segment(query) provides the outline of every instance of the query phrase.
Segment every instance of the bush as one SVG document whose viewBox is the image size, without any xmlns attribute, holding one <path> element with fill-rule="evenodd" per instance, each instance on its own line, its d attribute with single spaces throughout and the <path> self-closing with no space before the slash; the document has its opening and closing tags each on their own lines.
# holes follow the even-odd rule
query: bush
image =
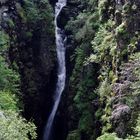
<svg viewBox="0 0 140 140">
<path fill-rule="evenodd" d="M 19 114 L 20 110 L 19 109 L 19 102 L 17 94 L 19 93 L 20 80 L 18 72 L 15 70 L 13 70 L 8 58 L 8 52 L 10 40 L 9 36 L 4 32 L 2 31 L 0 31 L 0 140 L 23 140 L 36 139 L 36 128 L 34 124 L 29 122 L 29 123 L 24 119 L 21 116 L 20 118 L 21 114 Z"/>
<path fill-rule="evenodd" d="M 93 53 L 89 56 L 91 57 L 87 58 L 87 63 L 90 62 L 102 63 L 107 64 L 111 63 L 114 58 L 114 57 L 116 53 L 116 42 L 115 37 L 112 31 L 111 31 L 114 25 L 114 22 L 110 21 L 108 21 L 108 23 L 103 26 L 100 27 L 98 32 L 96 34 L 92 42 L 90 43 L 92 43 Z"/>
<path fill-rule="evenodd" d="M 19 76 L 16 71 L 13 70 L 9 68 L 7 63 L 6 63 L 4 58 L 0 56 L 0 90 L 8 90 L 14 92 L 14 93 L 17 92 L 19 84 Z"/>
<path fill-rule="evenodd" d="M 2 31 L 0 31 L 0 53 L 2 54 L 9 46 L 9 36 L 5 33 Z"/>
<path fill-rule="evenodd" d="M 31 140 L 32 140 L 36 139 L 36 135 L 35 131 L 36 129 L 35 125 L 31 123 L 27 123 L 26 120 L 18 116 L 18 114 L 12 111 L 6 111 L 4 114 L 3 112 L 4 116 L 2 117 L 0 117 L 0 139 L 3 140 L 29 140 L 29 135 Z"/>
<path fill-rule="evenodd" d="M 0 91 L 0 109 L 5 110 L 10 110 L 17 111 L 18 110 L 17 103 L 17 99 L 15 95 L 14 94 L 10 94 L 12 93 L 8 91 Z"/>
</svg>

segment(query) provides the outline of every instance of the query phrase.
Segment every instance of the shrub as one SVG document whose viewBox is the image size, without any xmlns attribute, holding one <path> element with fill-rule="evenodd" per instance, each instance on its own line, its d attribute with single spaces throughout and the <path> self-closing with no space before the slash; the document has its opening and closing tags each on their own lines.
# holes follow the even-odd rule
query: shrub
<svg viewBox="0 0 140 140">
<path fill-rule="evenodd" d="M 1 55 L 3 51 L 4 52 L 9 46 L 9 37 L 4 31 L 0 31 L 0 51 Z"/>
<path fill-rule="evenodd" d="M 7 63 L 6 63 L 4 58 L 0 56 L 0 90 L 1 90 L 5 89 L 13 92 L 17 92 L 18 91 L 19 81 L 19 76 L 16 71 L 14 71 L 8 67 Z"/>
<path fill-rule="evenodd" d="M 36 139 L 36 135 L 35 131 L 36 129 L 35 125 L 31 123 L 27 123 L 26 120 L 21 117 L 18 116 L 18 114 L 12 111 L 6 111 L 4 114 L 3 112 L 4 116 L 5 117 L 0 117 L 0 139 L 3 140 L 29 140 L 29 135 L 31 140 L 32 140 Z"/>
<path fill-rule="evenodd" d="M 10 93 L 9 91 L 0 91 L 0 109 L 5 110 L 10 110 L 17 111 L 18 110 L 17 103 L 17 99 L 15 95 Z"/>
</svg>

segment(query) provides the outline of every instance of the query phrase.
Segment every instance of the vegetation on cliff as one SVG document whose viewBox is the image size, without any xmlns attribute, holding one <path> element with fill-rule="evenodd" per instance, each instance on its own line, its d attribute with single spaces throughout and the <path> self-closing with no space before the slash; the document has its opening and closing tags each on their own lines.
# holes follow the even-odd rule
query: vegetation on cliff
<svg viewBox="0 0 140 140">
<path fill-rule="evenodd" d="M 30 134 L 31 139 L 36 139 L 36 131 L 35 133 L 36 128 L 34 124 L 30 122 L 28 122 L 23 118 L 21 116 L 22 103 L 19 99 L 20 89 L 19 87 L 20 77 L 18 73 L 18 69 L 13 69 L 10 65 L 9 60 L 7 54 L 8 50 L 10 46 L 10 40 L 8 34 L 7 34 L 3 31 L 1 31 L 0 38 L 0 55 L 1 53 L 0 60 L 0 139 L 8 140 L 15 139 L 21 139 L 25 140 L 26 139 L 28 140 Z M 13 67 L 16 67 L 16 63 L 15 66 Z"/>
<path fill-rule="evenodd" d="M 0 2 L 0 64 L 0 139 L 9 140 L 20 140 L 37 139 L 37 131 L 40 135 L 38 128 L 42 128 L 43 117 L 45 117 L 36 109 L 40 108 L 38 104 L 41 104 L 38 102 L 42 102 L 41 98 L 39 94 L 44 87 L 41 90 L 40 85 L 42 83 L 47 84 L 43 81 L 38 83 L 39 80 L 44 78 L 44 80 L 48 78 L 48 81 L 45 82 L 49 82 L 50 74 L 54 66 L 55 61 L 54 40 L 53 14 L 52 9 L 47 0 L 36 1 L 32 0 L 26 0 L 18 2 L 14 0 L 8 0 Z M 45 67 L 44 72 L 39 68 Z M 37 126 L 36 128 L 35 123 Z"/>
<path fill-rule="evenodd" d="M 67 84 L 65 93 L 67 93 L 65 98 L 68 103 L 65 109 L 68 109 L 62 116 L 67 118 L 68 129 L 67 140 L 130 140 L 140 140 L 140 51 L 140 5 L 139 0 L 76 0 L 68 0 L 66 5 L 58 17 L 58 22 L 59 26 L 65 29 L 67 37 L 67 59 L 70 63 L 67 64 L 70 69 L 67 73 L 69 78 Z M 0 139 L 9 140 L 22 140 L 37 139 L 37 133 L 41 138 L 46 120 L 51 110 L 53 94 L 56 77 L 56 58 L 55 45 L 54 13 L 52 8 L 47 0 L 23 0 L 18 2 L 15 0 L 5 0 L 0 3 Z M 54 6 L 55 0 L 49 2 Z M 63 109 L 63 100 L 62 107 Z"/>
<path fill-rule="evenodd" d="M 75 1 L 75 6 L 78 2 L 78 7 L 82 7 L 82 9 L 77 9 L 77 15 L 68 22 L 66 29 L 74 43 L 76 49 L 74 55 L 72 57 L 72 63 L 75 62 L 75 63 L 70 82 L 70 91 L 69 91 L 71 103 L 69 105 L 70 120 L 68 140 L 85 140 L 94 139 L 105 140 L 113 140 L 121 138 L 126 139 L 139 139 L 139 107 L 139 87 L 137 83 L 140 79 L 136 71 L 139 70 L 139 64 L 135 62 L 139 59 L 138 53 L 139 51 L 139 35 L 138 15 L 140 14 L 139 10 L 140 6 L 138 1 L 113 1 L 103 0 L 99 1 L 91 0 L 84 2 Z M 135 59 L 131 59 L 134 54 Z"/>
</svg>

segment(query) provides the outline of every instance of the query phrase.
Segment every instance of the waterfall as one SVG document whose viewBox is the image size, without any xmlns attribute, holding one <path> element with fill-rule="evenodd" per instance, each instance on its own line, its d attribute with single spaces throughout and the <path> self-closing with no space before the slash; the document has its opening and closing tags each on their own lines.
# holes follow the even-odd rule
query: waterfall
<svg viewBox="0 0 140 140">
<path fill-rule="evenodd" d="M 65 58 L 65 45 L 64 45 L 66 37 L 65 36 L 64 31 L 57 26 L 57 18 L 59 15 L 63 7 L 66 6 L 67 0 L 58 0 L 57 4 L 56 2 L 55 11 L 55 29 L 56 43 L 57 59 L 58 63 L 58 67 L 57 74 L 58 78 L 56 86 L 55 94 L 54 99 L 54 103 L 53 108 L 48 119 L 47 124 L 45 128 L 44 137 L 43 135 L 43 140 L 50 140 L 50 137 L 53 124 L 54 119 L 60 102 L 62 93 L 64 89 L 65 85 L 66 75 Z"/>
</svg>

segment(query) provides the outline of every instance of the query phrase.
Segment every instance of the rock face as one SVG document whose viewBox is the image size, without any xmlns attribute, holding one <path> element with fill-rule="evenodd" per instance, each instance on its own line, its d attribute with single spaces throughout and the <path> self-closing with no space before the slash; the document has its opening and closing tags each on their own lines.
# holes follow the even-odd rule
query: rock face
<svg viewBox="0 0 140 140">
<path fill-rule="evenodd" d="M 66 33 L 68 37 L 68 48 L 69 52 L 67 57 L 68 61 L 68 67 L 70 67 L 69 73 L 70 77 L 69 88 L 68 94 L 69 94 L 68 106 L 69 116 L 68 115 L 69 134 L 68 139 L 86 140 L 90 139 L 95 139 L 99 136 L 101 131 L 106 132 L 115 132 L 120 137 L 124 138 L 127 134 L 131 132 L 130 128 L 135 125 L 131 123 L 136 120 L 135 112 L 136 106 L 140 106 L 138 104 L 139 97 L 133 95 L 134 91 L 132 85 L 138 81 L 134 72 L 136 67 L 138 68 L 139 64 L 135 62 L 128 62 L 129 57 L 132 52 L 129 49 L 134 45 L 138 50 L 139 46 L 139 39 L 138 37 L 140 24 L 139 23 L 140 7 L 139 0 L 130 1 L 130 0 L 109 0 L 92 1 L 88 0 L 84 1 L 76 0 L 68 0 L 68 4 L 67 8 L 70 21 L 66 24 Z M 93 63 L 93 67 L 86 69 L 86 72 L 84 71 L 85 66 L 83 61 L 89 58 L 90 54 L 96 54 L 97 51 L 97 57 L 105 57 L 105 59 L 98 62 L 101 67 L 102 68 L 98 67 Z M 106 91 L 107 87 L 98 92 L 98 89 L 104 80 L 107 79 L 108 84 L 111 87 L 109 93 L 105 93 L 103 98 L 100 92 Z M 110 36 L 104 36 L 105 39 L 101 40 L 103 31 L 107 30 Z M 96 109 L 90 110 L 92 108 L 90 105 L 92 99 L 93 104 L 95 100 Z M 116 46 L 113 58 L 109 58 L 109 56 L 112 52 L 114 46 Z M 107 44 L 103 44 L 108 40 L 111 40 L 112 36 L 115 40 Z M 91 75 L 93 69 L 94 73 L 91 79 L 88 76 L 88 70 Z M 100 133 L 95 130 L 96 126 L 98 126 Z M 90 95 L 97 96 L 93 99 Z M 96 77 L 100 72 L 100 76 L 96 79 Z M 107 47 L 111 44 L 112 45 L 110 49 Z M 105 30 L 101 29 L 105 25 Z M 72 55 L 72 60 L 70 61 L 69 59 Z M 123 67 L 121 63 L 125 63 Z M 95 84 L 97 90 L 94 89 Z M 98 20 L 96 23 L 96 17 Z M 115 41 L 115 44 L 111 43 Z M 101 49 L 100 46 L 104 46 Z M 84 77 L 88 77 L 88 81 L 86 78 Z M 96 49 L 96 44 L 98 44 Z M 93 57 L 93 62 L 95 61 Z M 90 120 L 90 123 L 87 122 Z M 92 133 L 90 130 L 91 127 Z M 135 42 L 134 40 L 138 40 Z M 97 80 L 93 80 L 94 78 Z M 86 82 L 90 82 L 88 84 Z M 98 123 L 99 125 L 95 124 Z"/>
<path fill-rule="evenodd" d="M 53 92 L 56 78 L 56 67 L 57 67 L 56 63 L 55 40 L 54 30 L 53 23 L 53 12 L 50 7 L 47 1 L 32 2 L 28 8 L 28 3 L 21 1 L 18 2 L 14 0 L 9 0 L 5 1 L 0 1 L 0 15 L 1 29 L 5 31 L 10 37 L 9 57 L 11 64 L 17 63 L 19 71 L 21 78 L 21 93 L 22 99 L 24 106 L 24 111 L 23 113 L 26 118 L 29 119 L 33 118 L 35 122 L 39 129 L 39 135 L 42 129 L 46 121 L 48 115 L 51 108 Z M 36 13 L 31 13 L 30 9 L 33 4 L 37 7 L 39 12 L 37 17 L 33 15 Z M 48 9 L 47 14 L 49 15 L 45 15 L 45 10 Z M 40 6 L 43 8 L 39 9 L 39 7 Z M 40 15 L 40 19 L 36 19 L 39 17 Z"/>
<path fill-rule="evenodd" d="M 139 89 L 137 86 L 137 82 L 139 81 L 139 77 L 137 71 L 139 71 L 139 67 L 140 65 L 139 60 L 135 58 L 132 62 L 132 60 L 129 62 L 122 65 L 120 72 L 118 81 L 120 81 L 119 83 L 115 83 L 113 86 L 113 91 L 115 94 L 115 95 L 112 99 L 112 110 L 113 108 L 112 114 L 110 119 L 112 123 L 113 127 L 115 131 L 118 135 L 120 137 L 125 138 L 126 135 L 129 130 L 131 125 L 133 125 L 134 124 L 129 123 L 134 121 L 133 119 L 136 117 L 134 112 L 138 110 L 137 109 L 139 110 L 139 96 L 135 95 L 132 95 Z"/>
<path fill-rule="evenodd" d="M 58 18 L 58 27 L 66 29 L 67 40 L 66 44 L 67 82 L 65 90 L 56 116 L 56 120 L 54 123 L 56 129 L 55 135 L 56 139 L 65 140 L 68 132 L 68 139 L 87 140 L 92 139 L 94 140 L 103 133 L 114 132 L 120 137 L 125 138 L 126 134 L 131 134 L 132 130 L 136 123 L 135 121 L 138 117 L 138 111 L 140 106 L 139 83 L 140 79 L 139 75 L 140 71 L 140 62 L 138 56 L 132 59 L 129 58 L 132 53 L 134 54 L 140 50 L 139 32 L 140 24 L 140 4 L 139 0 L 99 0 L 67 0 L 67 7 L 64 7 Z M 0 0 L 0 30 L 3 30 L 10 38 L 10 44 L 8 60 L 13 67 L 17 64 L 21 79 L 21 96 L 24 106 L 23 115 L 29 120 L 33 118 L 38 128 L 38 133 L 40 137 L 41 133 L 52 108 L 52 100 L 55 87 L 57 65 L 55 47 L 55 38 L 53 20 L 53 14 L 54 12 L 46 0 Z M 58 0 L 49 0 L 53 7 Z M 93 60 L 89 58 L 93 55 Z"/>
<path fill-rule="evenodd" d="M 127 127 L 129 120 L 130 122 L 131 116 L 131 110 L 129 106 L 125 105 L 117 105 L 113 112 L 112 111 L 111 121 L 113 125 L 114 129 L 115 127 L 115 132 L 117 133 L 119 137 L 125 137 L 126 135 Z"/>
<path fill-rule="evenodd" d="M 49 3 L 53 5 L 54 7 L 55 5 L 55 3 L 59 0 L 49 0 Z"/>
</svg>

